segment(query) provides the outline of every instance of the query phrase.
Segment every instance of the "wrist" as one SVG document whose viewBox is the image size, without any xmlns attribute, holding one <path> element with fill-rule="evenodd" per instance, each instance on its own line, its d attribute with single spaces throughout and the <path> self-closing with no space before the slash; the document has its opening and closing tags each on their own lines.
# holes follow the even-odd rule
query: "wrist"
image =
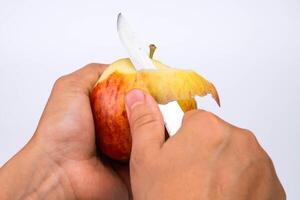
<svg viewBox="0 0 300 200">
<path fill-rule="evenodd" d="M 2 188 L 0 194 L 0 199 L 45 199 L 43 198 L 52 199 L 72 199 L 73 193 L 70 183 L 62 168 L 49 157 L 46 152 L 43 151 L 42 147 L 34 137 L 27 145 L 3 166 L 0 171 L 0 187 Z"/>
</svg>

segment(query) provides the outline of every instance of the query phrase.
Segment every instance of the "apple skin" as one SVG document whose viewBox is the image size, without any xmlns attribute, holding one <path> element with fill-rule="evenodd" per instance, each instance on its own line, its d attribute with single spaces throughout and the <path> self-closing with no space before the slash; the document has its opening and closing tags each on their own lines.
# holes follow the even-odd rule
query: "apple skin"
<svg viewBox="0 0 300 200">
<path fill-rule="evenodd" d="M 140 89 L 152 95 L 155 100 L 160 104 L 164 104 L 176 100 L 184 112 L 198 108 L 194 96 L 204 96 L 210 93 L 214 100 L 220 105 L 219 97 L 216 89 L 214 85 L 196 73 L 190 70 L 185 70 L 173 69 L 157 61 L 153 60 L 154 65 L 157 67 L 157 70 L 146 70 L 136 71 L 129 58 L 120 59 L 112 63 L 102 74 L 99 78 L 90 96 L 92 112 L 93 112 L 96 135 L 96 143 L 101 152 L 112 159 L 122 161 L 129 161 L 131 150 L 131 139 L 130 128 L 125 107 L 125 96 L 127 92 L 135 88 Z"/>
<path fill-rule="evenodd" d="M 129 124 L 125 107 L 125 95 L 130 88 L 131 83 L 126 76 L 121 76 L 123 75 L 118 73 L 114 73 L 104 81 L 97 83 L 93 90 L 91 94 L 91 105 L 93 110 L 95 127 L 96 133 L 96 141 L 98 146 L 105 155 L 113 159 L 122 161 L 126 161 L 129 159 L 131 150 L 131 137 Z"/>
</svg>

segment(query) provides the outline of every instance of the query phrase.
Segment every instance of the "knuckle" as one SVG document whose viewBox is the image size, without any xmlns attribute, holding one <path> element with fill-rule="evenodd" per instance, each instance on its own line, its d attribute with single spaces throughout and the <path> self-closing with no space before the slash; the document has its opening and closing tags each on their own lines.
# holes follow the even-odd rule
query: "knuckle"
<svg viewBox="0 0 300 200">
<path fill-rule="evenodd" d="M 193 122 L 193 123 L 196 122 L 198 124 L 204 124 L 202 123 L 213 125 L 217 124 L 218 122 L 219 121 L 217 116 L 210 112 L 202 110 L 195 110 L 188 112 L 184 117 L 183 121 L 186 123 Z"/>
<path fill-rule="evenodd" d="M 136 130 L 140 128 L 145 126 L 146 125 L 156 123 L 158 121 L 156 115 L 154 113 L 148 112 L 144 112 L 140 113 L 138 112 L 134 113 L 133 111 L 132 116 L 132 120 L 133 130 Z"/>
<path fill-rule="evenodd" d="M 93 73 L 99 73 L 99 75 L 104 71 L 107 66 L 106 64 L 92 63 L 90 63 L 86 65 L 81 69 L 85 69 L 85 70 L 90 72 Z"/>
<path fill-rule="evenodd" d="M 258 167 L 261 174 L 264 175 L 268 176 L 272 176 L 272 173 L 274 173 L 274 167 L 273 163 L 271 159 L 266 153 L 261 151 L 262 152 L 257 153 L 252 156 L 252 159 L 250 158 L 248 159 L 252 160 L 253 163 L 255 163 L 257 167 Z"/>
<path fill-rule="evenodd" d="M 55 81 L 53 88 L 55 89 L 59 89 L 63 87 L 67 84 L 68 81 L 69 83 L 70 75 L 64 75 L 60 77 Z"/>
<path fill-rule="evenodd" d="M 94 68 L 95 66 L 99 66 L 99 64 L 97 63 L 90 63 L 86 65 L 85 66 L 85 67 L 90 68 Z"/>
<path fill-rule="evenodd" d="M 84 69 L 88 71 L 92 71 L 95 67 L 99 67 L 99 64 L 95 63 L 90 63 L 86 65 L 82 68 L 80 70 Z"/>
<path fill-rule="evenodd" d="M 73 84 L 79 81 L 80 79 L 79 77 L 72 73 L 73 74 L 70 74 L 64 75 L 60 77 L 55 81 L 55 85 L 62 85 L 69 84 Z"/>
<path fill-rule="evenodd" d="M 69 77 L 69 75 L 64 75 L 60 77 L 55 81 L 55 84 L 61 84 L 67 81 Z"/>
<path fill-rule="evenodd" d="M 194 112 L 189 114 L 186 119 L 185 124 L 186 125 L 194 128 L 195 131 L 199 137 L 199 140 L 206 141 L 207 141 L 209 145 L 214 146 L 218 146 L 224 143 L 229 138 L 230 134 L 229 135 L 230 132 L 224 130 L 224 127 L 217 116 L 210 112 L 201 110 L 201 111 Z"/>
<path fill-rule="evenodd" d="M 199 110 L 192 110 L 187 112 L 186 112 L 183 117 L 182 122 L 183 120 L 183 123 L 187 121 L 189 121 L 189 119 L 193 118 L 195 114 L 196 115 L 198 112 L 202 112 Z"/>
<path fill-rule="evenodd" d="M 254 133 L 246 129 L 236 128 L 235 128 L 233 136 L 231 142 L 231 147 L 237 150 L 238 160 L 239 158 L 240 163 L 244 165 L 245 166 L 255 166 L 255 170 L 256 169 L 262 174 L 266 174 L 266 175 L 272 171 L 273 167 L 272 161 L 270 157 L 269 156 L 260 145 L 257 140 Z"/>
<path fill-rule="evenodd" d="M 52 90 L 54 92 L 60 91 L 60 92 L 64 91 L 73 92 L 75 93 L 79 91 L 79 81 L 78 77 L 77 77 L 72 74 L 67 74 L 69 75 L 64 75 L 57 79 L 54 84 Z"/>
<path fill-rule="evenodd" d="M 248 130 L 244 129 L 241 129 L 243 130 L 239 132 L 239 139 L 240 137 L 239 143 L 242 148 L 251 155 L 252 155 L 252 158 L 255 159 L 260 160 L 261 163 L 272 163 L 271 159 L 261 146 L 258 141 L 254 133 Z"/>
<path fill-rule="evenodd" d="M 261 158 L 265 161 L 266 165 L 271 167 L 274 168 L 274 165 L 272 160 L 268 154 L 267 153 L 263 151 L 261 154 Z"/>
<path fill-rule="evenodd" d="M 257 152 L 257 157 L 260 161 L 262 163 L 267 167 L 269 168 L 267 169 L 274 168 L 273 162 L 269 155 L 260 147 L 259 146 L 259 150 Z"/>
<path fill-rule="evenodd" d="M 247 146 L 251 145 L 249 146 L 257 147 L 259 146 L 258 142 L 254 133 L 249 130 L 245 129 L 244 128 L 241 132 L 240 137 L 241 135 L 241 139 L 247 144 Z"/>
<path fill-rule="evenodd" d="M 217 116 L 210 112 L 206 112 L 208 111 L 200 113 L 199 119 L 204 120 L 202 121 L 208 124 L 213 126 L 218 124 L 219 120 L 218 120 Z"/>
</svg>

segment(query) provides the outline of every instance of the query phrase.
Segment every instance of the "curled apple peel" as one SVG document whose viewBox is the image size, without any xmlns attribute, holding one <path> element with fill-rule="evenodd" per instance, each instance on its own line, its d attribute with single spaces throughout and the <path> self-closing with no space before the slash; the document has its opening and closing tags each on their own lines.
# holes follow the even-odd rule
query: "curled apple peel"
<svg viewBox="0 0 300 200">
<path fill-rule="evenodd" d="M 204 96 L 210 93 L 219 106 L 220 104 L 219 96 L 216 89 L 213 84 L 208 81 L 198 74 L 191 70 L 182 70 L 169 67 L 156 60 L 152 60 L 153 64 L 157 67 L 157 70 L 144 70 L 136 71 L 129 58 L 124 58 L 113 62 L 102 74 L 96 84 L 91 94 L 91 102 L 95 123 L 96 135 L 97 143 L 103 153 L 109 157 L 117 160 L 121 160 L 125 161 L 129 159 L 131 150 L 131 140 L 130 129 L 125 108 L 125 96 L 127 92 L 135 88 L 140 89 L 152 95 L 159 104 L 166 104 L 172 101 L 177 101 L 181 108 L 185 112 L 198 108 L 194 96 Z"/>
</svg>

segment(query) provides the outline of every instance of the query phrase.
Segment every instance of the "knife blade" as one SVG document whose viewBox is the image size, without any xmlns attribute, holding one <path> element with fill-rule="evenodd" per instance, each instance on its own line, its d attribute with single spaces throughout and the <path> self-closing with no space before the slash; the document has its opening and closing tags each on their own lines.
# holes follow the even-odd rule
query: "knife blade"
<svg viewBox="0 0 300 200">
<path fill-rule="evenodd" d="M 153 70 L 157 70 L 151 59 L 149 57 L 147 53 L 148 47 L 147 45 L 143 45 L 136 35 L 132 30 L 130 26 L 123 15 L 119 13 L 117 21 L 117 29 L 119 37 L 123 45 L 129 54 L 129 57 L 135 68 L 138 70 L 148 69 Z M 159 104 L 159 107 L 163 116 L 166 128 L 169 135 L 172 136 L 175 134 L 181 125 L 181 121 L 183 116 L 183 112 L 177 103 L 178 102 L 174 101 L 164 105 Z"/>
</svg>

